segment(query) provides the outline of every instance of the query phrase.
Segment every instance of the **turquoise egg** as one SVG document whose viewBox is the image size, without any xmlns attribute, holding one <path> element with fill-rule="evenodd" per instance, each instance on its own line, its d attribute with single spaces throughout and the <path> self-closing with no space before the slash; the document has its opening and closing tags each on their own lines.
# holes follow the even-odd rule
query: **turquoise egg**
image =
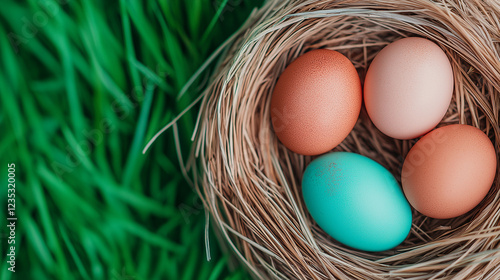
<svg viewBox="0 0 500 280">
<path fill-rule="evenodd" d="M 333 152 L 317 158 L 308 165 L 303 176 L 302 183 L 303 198 L 310 214 L 321 228 L 332 237 L 343 244 L 359 250 L 370 251 L 383 251 L 396 247 L 408 236 L 412 223 L 412 215 L 410 206 L 394 176 L 386 169 L 376 162 L 359 154 L 344 152 Z"/>
</svg>

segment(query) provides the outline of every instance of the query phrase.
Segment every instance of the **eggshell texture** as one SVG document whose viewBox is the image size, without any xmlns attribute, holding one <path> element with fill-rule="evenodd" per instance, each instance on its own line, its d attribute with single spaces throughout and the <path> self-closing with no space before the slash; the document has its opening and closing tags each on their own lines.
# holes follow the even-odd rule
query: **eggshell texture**
<svg viewBox="0 0 500 280">
<path fill-rule="evenodd" d="M 402 172 L 402 184 L 404 192 L 409 202 L 416 210 L 425 215 L 434 218 L 445 219 L 459 216 L 473 209 L 487 194 L 493 183 L 497 167 L 496 153 L 493 144 L 482 131 L 472 126 L 456 124 L 443 127 L 436 129 L 422 137 L 411 149 L 404 162 Z"/>
<path fill-rule="evenodd" d="M 344 140 L 353 128 L 359 115 L 362 101 L 362 90 L 359 77 L 354 66 L 346 57 L 335 51 L 324 49 L 320 49 L 307 52 L 298 58 L 289 65 L 280 76 L 274 89 L 271 100 L 271 117 L 274 130 L 278 138 L 288 149 L 303 155 L 316 155 L 324 153 L 332 149 Z"/>
<path fill-rule="evenodd" d="M 381 165 L 374 161 L 358 154 L 345 152 L 334 152 L 319 157 L 311 162 L 306 168 L 302 181 L 302 189 L 304 201 L 310 214 L 321 228 L 332 237 L 343 244 L 360 250 L 371 251 L 381 251 L 390 249 L 401 243 L 407 236 L 410 230 L 412 222 L 412 215 L 410 206 L 406 200 L 401 189 L 393 175 Z"/>
<path fill-rule="evenodd" d="M 364 99 L 366 108 L 370 118 L 377 128 L 386 135 L 399 139 L 411 139 L 421 136 L 435 127 L 444 116 L 449 106 L 452 97 L 454 84 L 452 67 L 446 55 L 438 45 L 424 38 L 410 37 L 393 42 L 380 51 L 374 59 L 367 72 L 364 87 Z"/>
</svg>

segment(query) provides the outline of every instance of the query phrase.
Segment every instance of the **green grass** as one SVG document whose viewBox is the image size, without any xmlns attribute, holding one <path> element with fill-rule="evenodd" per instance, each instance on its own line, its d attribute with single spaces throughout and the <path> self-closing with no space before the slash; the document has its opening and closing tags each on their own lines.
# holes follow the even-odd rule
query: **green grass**
<svg viewBox="0 0 500 280">
<path fill-rule="evenodd" d="M 186 83 L 217 47 L 241 26 L 251 10 L 263 2 L 248 0 L 130 0 L 112 1 L 30 0 L 26 1 L 4 0 L 0 12 L 0 151 L 2 182 L 0 186 L 2 197 L 0 220 L 7 225 L 7 163 L 16 163 L 16 273 L 9 272 L 5 256 L 7 252 L 7 228 L 3 225 L 0 234 L 2 259 L 0 279 L 218 279 L 248 279 L 248 274 L 240 267 L 230 268 L 231 259 L 230 252 L 223 252 L 211 234 L 211 262 L 206 261 L 204 237 L 205 217 L 200 200 L 182 175 L 177 154 L 178 149 L 185 155 L 189 152 L 197 109 L 190 110 L 174 127 L 159 138 L 145 155 L 140 154 L 144 145 L 160 128 L 174 118 L 197 97 L 208 79 L 209 68 L 178 101 L 177 96 Z M 172 132 L 179 132 L 178 146 Z"/>
</svg>

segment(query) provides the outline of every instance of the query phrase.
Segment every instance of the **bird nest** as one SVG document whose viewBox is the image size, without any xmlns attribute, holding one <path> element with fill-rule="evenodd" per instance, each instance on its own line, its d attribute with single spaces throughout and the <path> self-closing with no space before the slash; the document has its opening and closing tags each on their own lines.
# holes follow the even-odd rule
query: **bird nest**
<svg viewBox="0 0 500 280">
<path fill-rule="evenodd" d="M 254 12 L 244 26 L 223 47 L 217 70 L 203 95 L 192 156 L 198 158 L 193 168 L 198 188 L 215 227 L 256 278 L 287 279 L 500 279 L 500 188 L 498 178 L 482 203 L 467 214 L 453 219 L 441 220 L 425 217 L 414 210 L 411 232 L 404 242 L 394 249 L 382 252 L 362 252 L 345 247 L 327 235 L 311 218 L 301 196 L 301 178 L 306 166 L 314 157 L 298 155 L 286 149 L 278 140 L 271 125 L 270 108 L 271 94 L 279 76 L 290 62 L 309 50 L 324 48 L 339 51 L 351 60 L 363 80 L 370 62 L 384 46 L 402 37 L 413 36 L 425 37 L 439 45 L 449 57 L 454 73 L 455 90 L 450 106 L 440 125 L 459 123 L 472 125 L 484 131 L 494 143 L 498 158 L 500 138 L 499 120 L 500 100 L 500 3 L 495 0 L 337 0 L 311 1 L 269 0 L 262 8 Z M 399 179 L 403 160 L 416 140 L 396 140 L 385 136 L 374 127 L 363 108 L 353 131 L 335 150 L 355 152 L 375 160 Z"/>
</svg>

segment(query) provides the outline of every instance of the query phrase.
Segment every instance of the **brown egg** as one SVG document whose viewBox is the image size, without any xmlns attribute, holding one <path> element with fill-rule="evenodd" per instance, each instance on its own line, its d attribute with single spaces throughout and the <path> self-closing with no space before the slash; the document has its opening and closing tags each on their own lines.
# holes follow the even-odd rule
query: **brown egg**
<svg viewBox="0 0 500 280">
<path fill-rule="evenodd" d="M 324 49 L 309 51 L 298 58 L 289 65 L 280 76 L 273 93 L 271 103 L 271 113 L 273 128 L 278 138 L 288 149 L 303 155 L 318 155 L 329 151 L 342 142 L 354 127 L 361 109 L 362 95 L 360 80 L 355 68 L 347 58 L 338 52 Z"/>
<path fill-rule="evenodd" d="M 497 168 L 496 154 L 493 144 L 482 131 L 472 126 L 456 124 L 435 129 L 421 138 L 409 152 L 404 162 L 402 172 L 402 187 L 409 202 L 416 210 L 425 215 L 434 218 L 445 219 L 459 216 L 471 210 L 481 202 L 493 184 Z"/>
</svg>

